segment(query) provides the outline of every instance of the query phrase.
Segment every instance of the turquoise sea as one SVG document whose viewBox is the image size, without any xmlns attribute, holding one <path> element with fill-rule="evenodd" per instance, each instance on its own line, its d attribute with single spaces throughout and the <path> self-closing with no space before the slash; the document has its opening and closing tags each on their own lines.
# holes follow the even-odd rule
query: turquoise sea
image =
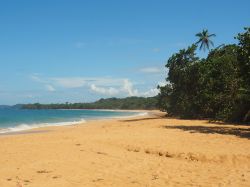
<svg viewBox="0 0 250 187">
<path fill-rule="evenodd" d="M 14 132 L 36 128 L 47 126 L 58 126 L 71 125 L 85 122 L 86 120 L 95 119 L 113 118 L 118 117 L 124 117 L 140 115 L 144 115 L 146 113 L 136 112 L 121 111 L 109 110 L 65 110 L 52 110 L 54 109 L 46 110 L 35 110 L 15 109 L 10 108 L 6 109 L 0 109 L 0 133 Z"/>
</svg>

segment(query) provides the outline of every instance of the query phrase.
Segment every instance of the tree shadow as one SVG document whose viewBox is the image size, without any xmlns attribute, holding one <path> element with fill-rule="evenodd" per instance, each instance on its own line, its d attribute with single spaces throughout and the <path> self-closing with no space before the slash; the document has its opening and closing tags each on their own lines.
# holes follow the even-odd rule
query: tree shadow
<svg viewBox="0 0 250 187">
<path fill-rule="evenodd" d="M 249 126 L 250 124 L 245 122 L 240 122 L 242 123 L 238 122 L 226 122 L 214 120 L 208 119 L 207 122 L 209 124 L 226 125 L 240 126 L 244 125 L 242 126 Z"/>
<path fill-rule="evenodd" d="M 184 131 L 188 131 L 191 133 L 197 133 L 214 134 L 230 135 L 234 135 L 241 138 L 245 138 L 250 139 L 250 128 L 240 128 L 222 127 L 218 127 L 212 126 L 214 127 L 204 126 L 166 126 L 163 128 L 172 129 L 180 129 Z"/>
<path fill-rule="evenodd" d="M 250 123 L 248 122 L 226 122 L 218 120 L 211 118 L 206 118 L 202 117 L 200 118 L 196 118 L 180 117 L 167 114 L 165 116 L 166 119 L 173 119 L 184 120 L 182 121 L 187 120 L 206 120 L 206 123 L 210 124 L 225 125 L 241 126 L 243 125 L 246 126 L 250 126 Z"/>
</svg>

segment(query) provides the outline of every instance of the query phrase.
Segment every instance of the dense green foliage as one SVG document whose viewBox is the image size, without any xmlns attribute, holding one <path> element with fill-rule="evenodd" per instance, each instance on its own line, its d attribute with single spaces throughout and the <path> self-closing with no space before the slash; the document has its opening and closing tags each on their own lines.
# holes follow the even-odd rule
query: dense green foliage
<svg viewBox="0 0 250 187">
<path fill-rule="evenodd" d="M 126 97 L 128 98 L 124 98 L 120 99 L 116 98 L 101 99 L 95 102 L 91 103 L 74 103 L 54 104 L 41 104 L 37 103 L 33 104 L 29 104 L 23 105 L 22 109 L 131 109 L 129 110 L 138 109 L 156 109 L 157 103 L 157 97 L 150 97 L 146 98 L 142 97 Z"/>
<path fill-rule="evenodd" d="M 197 45 L 193 45 L 187 48 L 182 50 L 170 57 L 166 65 L 169 70 L 167 79 L 168 84 L 160 88 L 159 101 L 161 109 L 168 112 L 171 115 L 178 116 L 184 118 L 208 118 L 218 120 L 237 122 L 250 122 L 250 28 L 246 28 L 245 32 L 237 36 L 238 41 L 238 45 L 225 45 L 210 51 L 206 59 L 201 59 L 197 57 L 195 53 Z"/>
</svg>

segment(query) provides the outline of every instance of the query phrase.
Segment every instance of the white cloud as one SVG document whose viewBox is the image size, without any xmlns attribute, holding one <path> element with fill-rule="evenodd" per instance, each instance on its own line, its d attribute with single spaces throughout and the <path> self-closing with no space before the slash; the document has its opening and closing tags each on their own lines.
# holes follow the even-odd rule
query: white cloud
<svg viewBox="0 0 250 187">
<path fill-rule="evenodd" d="M 30 76 L 31 80 L 33 80 L 33 81 L 42 83 L 45 81 L 41 79 L 38 75 L 39 74 L 33 74 L 31 75 Z"/>
<path fill-rule="evenodd" d="M 163 71 L 159 68 L 157 67 L 156 67 L 146 67 L 139 70 L 144 73 L 158 73 Z"/>
<path fill-rule="evenodd" d="M 44 86 L 46 90 L 51 92 L 55 91 L 55 89 L 52 85 L 48 84 L 48 81 L 47 80 L 43 80 L 43 79 L 39 77 L 39 74 L 33 74 L 30 76 L 31 80 L 32 80 L 36 82 L 38 82 L 42 84 L 44 84 Z"/>
<path fill-rule="evenodd" d="M 162 87 L 165 86 L 166 86 L 167 83 L 165 82 L 158 82 L 158 85 Z"/>
<path fill-rule="evenodd" d="M 56 89 L 51 85 L 45 85 L 46 90 L 52 92 L 56 91 Z"/>
<path fill-rule="evenodd" d="M 123 83 L 123 87 L 122 90 L 126 92 L 128 95 L 129 96 L 134 96 L 138 95 L 138 90 L 133 88 L 133 86 L 132 82 L 127 79 L 125 79 Z"/>
<path fill-rule="evenodd" d="M 32 75 L 31 78 L 32 80 L 41 84 L 46 88 L 46 90 L 51 92 L 56 91 L 55 87 L 60 87 L 66 89 L 83 88 L 87 88 L 91 91 L 100 94 L 110 96 L 143 96 L 147 97 L 157 95 L 159 91 L 155 88 L 153 88 L 147 91 L 140 91 L 134 87 L 134 83 L 131 80 L 124 78 L 115 79 L 110 77 L 52 77 L 42 78 L 36 75 Z"/>
<path fill-rule="evenodd" d="M 158 95 L 159 91 L 157 88 L 153 88 L 149 90 L 141 93 L 140 95 L 146 97 L 150 97 Z"/>
<path fill-rule="evenodd" d="M 91 90 L 100 94 L 107 95 L 116 95 L 120 92 L 119 89 L 114 88 L 110 87 L 109 88 L 99 87 L 94 84 L 91 84 L 90 87 Z"/>
<path fill-rule="evenodd" d="M 138 96 L 149 97 L 157 95 L 159 92 L 160 91 L 156 88 L 153 88 L 147 91 L 141 92 L 134 88 L 133 84 L 130 80 L 126 79 L 124 79 L 123 84 L 119 86 L 121 87 L 115 88 L 111 87 L 107 88 L 97 86 L 94 84 L 90 85 L 90 90 L 100 94 L 112 96 L 120 94 L 122 95 L 129 96 Z"/>
<path fill-rule="evenodd" d="M 106 88 L 102 86 L 98 86 L 94 84 L 91 84 L 90 86 L 90 90 L 104 95 L 117 95 L 119 94 L 129 96 L 137 96 L 139 94 L 138 90 L 133 88 L 133 84 L 130 80 L 126 79 L 123 79 L 121 83 L 119 80 L 119 84 L 116 84 L 116 88 L 112 87 L 110 87 Z"/>
</svg>

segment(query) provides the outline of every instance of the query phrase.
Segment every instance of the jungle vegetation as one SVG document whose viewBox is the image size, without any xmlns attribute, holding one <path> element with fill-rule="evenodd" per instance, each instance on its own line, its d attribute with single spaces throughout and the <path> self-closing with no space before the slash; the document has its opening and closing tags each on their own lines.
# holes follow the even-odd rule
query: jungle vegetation
<svg viewBox="0 0 250 187">
<path fill-rule="evenodd" d="M 201 119 L 208 118 L 214 120 L 218 120 L 234 122 L 250 122 L 250 28 L 245 28 L 244 32 L 239 34 L 234 38 L 237 40 L 237 44 L 222 45 L 211 50 L 210 47 L 214 45 L 210 38 L 215 36 L 215 34 L 209 34 L 207 30 L 204 30 L 200 33 L 196 34 L 198 41 L 185 49 L 182 49 L 178 52 L 174 54 L 169 58 L 165 67 L 169 70 L 167 77 L 166 76 L 167 85 L 157 87 L 160 89 L 159 100 L 159 106 L 162 111 L 167 111 L 168 115 L 177 116 L 183 118 L 196 118 Z M 204 50 L 209 50 L 206 58 L 199 58 L 196 53 L 198 47 Z"/>
</svg>

